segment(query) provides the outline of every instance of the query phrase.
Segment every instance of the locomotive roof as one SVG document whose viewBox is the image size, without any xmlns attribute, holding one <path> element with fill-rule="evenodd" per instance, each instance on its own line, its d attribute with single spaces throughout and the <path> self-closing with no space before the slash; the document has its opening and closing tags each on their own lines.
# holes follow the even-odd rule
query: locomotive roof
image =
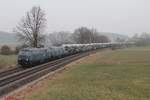
<svg viewBox="0 0 150 100">
<path fill-rule="evenodd" d="M 33 51 L 40 50 L 53 49 L 57 49 L 64 48 L 62 46 L 58 47 L 54 46 L 49 46 L 51 47 L 39 48 L 25 48 L 21 50 L 24 51 Z"/>
<path fill-rule="evenodd" d="M 46 48 L 25 48 L 21 50 L 24 51 L 31 51 L 42 50 L 46 50 Z"/>
</svg>

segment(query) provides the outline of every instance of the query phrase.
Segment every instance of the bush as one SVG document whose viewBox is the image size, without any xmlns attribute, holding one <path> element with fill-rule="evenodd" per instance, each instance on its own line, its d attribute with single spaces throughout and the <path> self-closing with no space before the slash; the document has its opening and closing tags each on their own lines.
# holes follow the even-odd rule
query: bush
<svg viewBox="0 0 150 100">
<path fill-rule="evenodd" d="M 1 54 L 6 55 L 7 55 L 11 54 L 11 50 L 9 46 L 5 45 L 1 47 Z"/>
</svg>

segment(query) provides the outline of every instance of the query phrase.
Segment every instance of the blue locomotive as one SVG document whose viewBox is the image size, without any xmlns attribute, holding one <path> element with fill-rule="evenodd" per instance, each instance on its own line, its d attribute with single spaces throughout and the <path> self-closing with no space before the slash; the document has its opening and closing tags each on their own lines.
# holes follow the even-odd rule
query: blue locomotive
<svg viewBox="0 0 150 100">
<path fill-rule="evenodd" d="M 18 63 L 19 65 L 27 67 L 28 66 L 33 66 L 47 62 L 53 60 L 64 57 L 65 55 L 65 50 L 61 47 L 50 47 L 48 48 L 26 48 L 20 51 L 18 55 Z"/>
</svg>

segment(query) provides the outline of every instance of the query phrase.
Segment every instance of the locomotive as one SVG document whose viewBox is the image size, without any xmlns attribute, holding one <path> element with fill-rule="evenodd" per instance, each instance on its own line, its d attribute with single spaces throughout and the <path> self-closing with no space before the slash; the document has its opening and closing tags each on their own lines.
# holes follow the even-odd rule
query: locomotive
<svg viewBox="0 0 150 100">
<path fill-rule="evenodd" d="M 66 44 L 59 47 L 54 47 L 54 46 L 42 48 L 25 48 L 20 51 L 18 55 L 18 64 L 24 67 L 28 67 L 37 65 L 51 61 L 57 59 L 72 55 L 79 53 L 90 51 L 98 49 L 107 48 L 118 48 L 125 47 L 130 45 L 130 43 L 93 43 L 89 44 Z"/>
</svg>

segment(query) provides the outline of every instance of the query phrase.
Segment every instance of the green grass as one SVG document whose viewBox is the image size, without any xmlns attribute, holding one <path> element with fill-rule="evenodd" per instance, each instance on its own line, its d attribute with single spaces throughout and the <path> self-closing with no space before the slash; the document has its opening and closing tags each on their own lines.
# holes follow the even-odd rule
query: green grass
<svg viewBox="0 0 150 100">
<path fill-rule="evenodd" d="M 0 55 L 0 69 L 8 68 L 9 67 L 13 67 L 11 66 L 16 65 L 17 61 L 17 55 Z"/>
<path fill-rule="evenodd" d="M 125 49 L 100 53 L 99 52 L 95 58 L 88 59 L 87 63 L 83 63 L 75 65 L 68 70 L 67 70 L 60 75 L 51 80 L 48 81 L 48 85 L 33 93 L 28 97 L 27 96 L 27 100 L 150 100 L 150 48 L 149 47 L 145 48 L 135 48 Z"/>
</svg>

